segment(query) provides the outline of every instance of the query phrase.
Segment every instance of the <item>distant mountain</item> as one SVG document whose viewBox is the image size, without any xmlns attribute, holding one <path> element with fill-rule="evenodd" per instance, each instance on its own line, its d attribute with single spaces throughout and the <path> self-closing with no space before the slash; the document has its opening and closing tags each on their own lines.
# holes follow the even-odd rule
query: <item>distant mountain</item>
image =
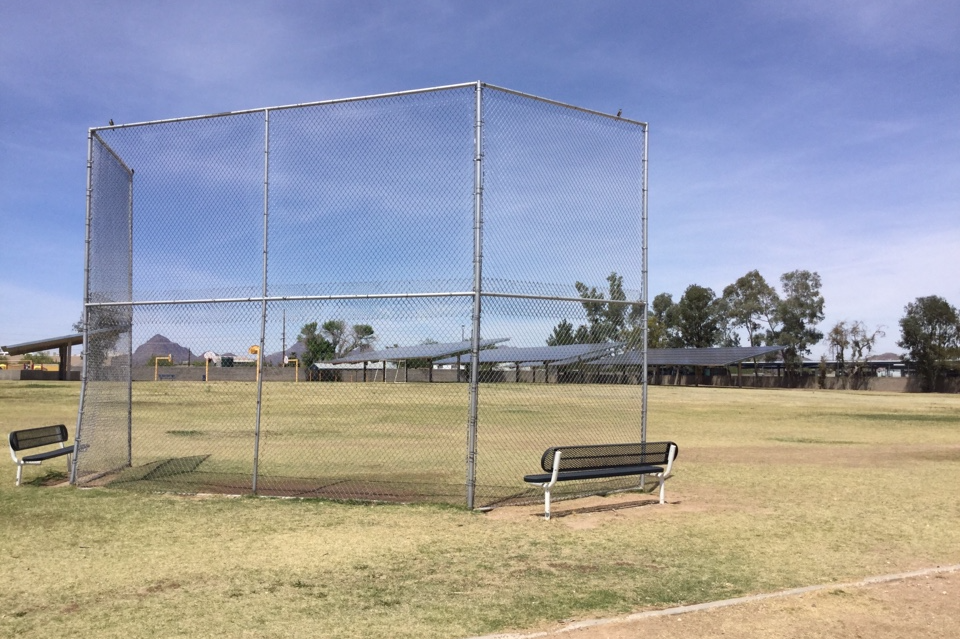
<svg viewBox="0 0 960 639">
<path fill-rule="evenodd" d="M 305 345 L 300 342 L 297 342 L 284 351 L 269 354 L 264 357 L 264 365 L 277 366 L 282 365 L 284 356 L 294 356 L 295 353 L 298 356 L 306 351 Z"/>
<path fill-rule="evenodd" d="M 133 366 L 142 366 L 147 365 L 154 356 L 172 356 L 174 364 L 186 363 L 190 361 L 198 358 L 198 356 L 192 354 L 189 348 L 185 347 L 173 342 L 164 336 L 157 334 L 135 349 L 133 356 Z"/>
</svg>

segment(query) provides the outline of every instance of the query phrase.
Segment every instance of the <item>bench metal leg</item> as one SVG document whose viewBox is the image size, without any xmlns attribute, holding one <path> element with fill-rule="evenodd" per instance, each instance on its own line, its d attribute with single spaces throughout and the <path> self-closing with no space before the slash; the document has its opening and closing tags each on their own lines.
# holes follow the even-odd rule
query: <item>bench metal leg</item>
<svg viewBox="0 0 960 639">
<path fill-rule="evenodd" d="M 544 519 L 549 520 L 551 515 L 550 510 L 550 496 L 551 492 L 549 487 L 544 489 L 545 502 L 545 506 Z"/>
<path fill-rule="evenodd" d="M 21 482 L 23 465 L 18 463 L 17 468 L 16 486 L 20 486 Z"/>
</svg>

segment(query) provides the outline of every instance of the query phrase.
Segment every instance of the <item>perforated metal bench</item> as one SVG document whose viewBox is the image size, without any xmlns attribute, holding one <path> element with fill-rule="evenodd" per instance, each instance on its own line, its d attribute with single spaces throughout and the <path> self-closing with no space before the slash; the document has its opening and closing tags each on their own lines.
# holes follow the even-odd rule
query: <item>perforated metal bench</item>
<svg viewBox="0 0 960 639">
<path fill-rule="evenodd" d="M 20 430 L 11 432 L 8 438 L 11 455 L 17 466 L 16 486 L 20 486 L 23 466 L 28 465 L 38 465 L 47 460 L 62 456 L 67 456 L 68 469 L 72 469 L 71 457 L 75 450 L 75 444 L 67 445 L 68 433 L 64 424 Z M 17 458 L 17 453 L 25 450 L 56 445 L 60 444 L 58 448 Z"/>
<path fill-rule="evenodd" d="M 550 499 L 552 487 L 559 481 L 599 479 L 638 475 L 653 475 L 659 480 L 659 500 L 662 505 L 665 501 L 665 481 L 670 477 L 673 462 L 678 453 L 678 446 L 673 442 L 634 443 L 551 447 L 545 451 L 541 459 L 541 466 L 545 473 L 528 475 L 523 478 L 525 482 L 539 485 L 544 491 L 545 519 L 550 519 Z"/>
</svg>

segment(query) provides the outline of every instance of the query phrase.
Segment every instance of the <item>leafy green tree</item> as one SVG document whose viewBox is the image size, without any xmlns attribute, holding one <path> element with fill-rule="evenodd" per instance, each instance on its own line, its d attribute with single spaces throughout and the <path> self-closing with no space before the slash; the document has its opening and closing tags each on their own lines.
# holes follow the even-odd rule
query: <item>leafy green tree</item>
<svg viewBox="0 0 960 639">
<path fill-rule="evenodd" d="M 300 353 L 299 359 L 301 364 L 305 369 L 309 369 L 315 362 L 326 360 L 333 359 L 335 351 L 333 346 L 323 335 L 318 332 L 318 322 L 310 322 L 302 327 L 297 339 L 304 347 L 304 352 Z"/>
<path fill-rule="evenodd" d="M 727 307 L 727 316 L 731 326 L 746 331 L 750 346 L 758 346 L 762 344 L 764 334 L 761 329 L 770 325 L 780 300 L 776 290 L 770 286 L 757 270 L 752 270 L 723 289 L 722 295 Z"/>
<path fill-rule="evenodd" d="M 784 346 L 783 356 L 785 366 L 788 372 L 798 373 L 802 367 L 803 355 L 810 353 L 810 347 L 823 339 L 824 335 L 816 328 L 824 318 L 824 297 L 820 294 L 821 278 L 817 273 L 805 270 L 796 270 L 784 274 L 780 277 L 783 294 L 777 305 L 767 333 L 767 343 Z"/>
<path fill-rule="evenodd" d="M 663 348 L 680 347 L 682 343 L 677 332 L 677 307 L 672 298 L 671 294 L 663 292 L 654 297 L 648 317 L 648 345 L 652 348 Z"/>
<path fill-rule="evenodd" d="M 572 332 L 572 343 L 602 343 L 618 341 L 627 342 L 628 346 L 638 345 L 642 340 L 643 320 L 643 310 L 641 304 L 611 304 L 607 301 L 625 302 L 627 298 L 623 286 L 623 278 L 613 271 L 607 278 L 608 290 L 606 294 L 595 287 L 590 287 L 579 281 L 575 282 L 576 289 L 583 300 L 582 304 L 586 312 L 587 324 L 583 324 L 574 329 L 566 319 L 556 326 L 547 341 L 548 345 L 559 339 L 567 340 L 571 338 L 568 330 Z"/>
<path fill-rule="evenodd" d="M 575 340 L 573 325 L 565 319 L 552 330 L 553 331 L 546 341 L 548 346 L 556 346 L 567 345 L 576 343 Z"/>
<path fill-rule="evenodd" d="M 920 384 L 923 391 L 930 392 L 935 390 L 937 380 L 944 371 L 954 365 L 960 352 L 960 317 L 957 310 L 943 298 L 938 296 L 920 297 L 906 305 L 904 315 L 899 322 L 901 330 L 901 340 L 897 342 L 899 346 L 907 350 L 904 360 L 913 363 L 920 378 Z"/>
<path fill-rule="evenodd" d="M 693 284 L 688 287 L 676 306 L 677 332 L 683 347 L 705 348 L 716 346 L 722 343 L 724 338 L 725 315 L 722 300 L 718 299 L 712 289 Z"/>
</svg>

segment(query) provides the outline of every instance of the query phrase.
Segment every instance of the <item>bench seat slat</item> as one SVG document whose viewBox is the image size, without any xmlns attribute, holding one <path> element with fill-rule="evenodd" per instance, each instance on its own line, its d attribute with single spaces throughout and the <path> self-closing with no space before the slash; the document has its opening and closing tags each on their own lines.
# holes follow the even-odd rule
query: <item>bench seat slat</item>
<svg viewBox="0 0 960 639">
<path fill-rule="evenodd" d="M 40 462 L 60 456 L 65 455 L 73 454 L 75 450 L 75 445 L 65 447 L 22 457 L 22 463 L 31 463 Z"/>
<path fill-rule="evenodd" d="M 645 474 L 655 474 L 663 472 L 663 467 L 650 465 L 631 465 L 627 466 L 619 466 L 578 470 L 560 471 L 557 476 L 557 481 L 583 480 Z M 524 482 L 531 483 L 545 483 L 551 481 L 553 473 L 545 473 L 524 476 Z"/>
</svg>

